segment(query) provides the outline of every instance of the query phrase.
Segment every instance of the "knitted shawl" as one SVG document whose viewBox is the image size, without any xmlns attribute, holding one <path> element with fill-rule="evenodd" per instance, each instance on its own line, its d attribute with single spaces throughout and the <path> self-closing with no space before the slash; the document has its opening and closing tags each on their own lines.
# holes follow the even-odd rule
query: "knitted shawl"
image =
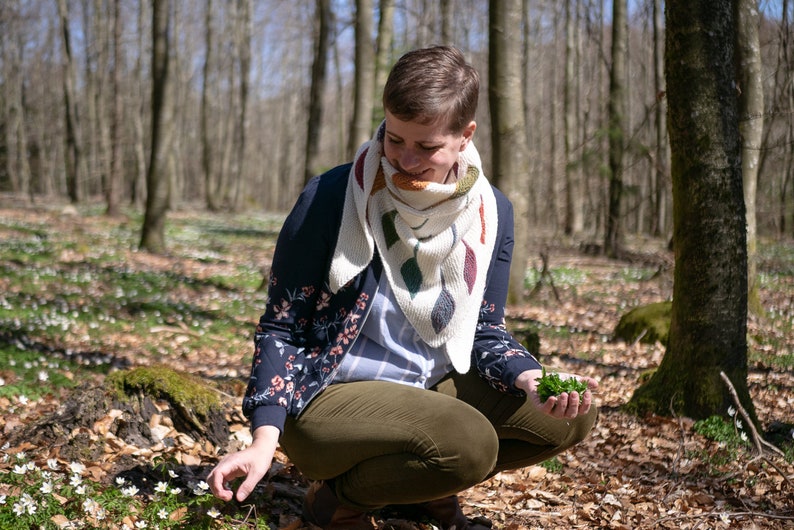
<svg viewBox="0 0 794 530">
<path fill-rule="evenodd" d="M 483 173 L 479 154 L 471 141 L 461 153 L 454 167 L 456 182 L 447 184 L 423 181 L 400 173 L 382 156 L 385 124 L 381 124 L 375 137 L 358 149 L 347 185 L 342 223 L 329 273 L 329 286 L 335 294 L 371 262 L 376 247 L 381 258 L 386 276 L 399 306 L 422 340 L 433 347 L 442 348 L 455 370 L 463 374 L 469 370 L 475 330 L 484 293 L 487 270 L 495 244 L 497 225 L 496 201 L 490 185 Z"/>
</svg>

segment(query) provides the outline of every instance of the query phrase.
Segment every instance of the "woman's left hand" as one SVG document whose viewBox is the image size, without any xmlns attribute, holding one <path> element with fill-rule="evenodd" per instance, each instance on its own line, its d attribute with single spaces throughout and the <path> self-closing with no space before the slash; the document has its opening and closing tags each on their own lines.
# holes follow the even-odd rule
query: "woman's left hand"
<svg viewBox="0 0 794 530">
<path fill-rule="evenodd" d="M 598 382 L 590 377 L 564 373 L 559 373 L 560 379 L 567 379 L 572 377 L 587 383 L 588 388 L 581 397 L 578 392 L 565 393 L 549 397 L 545 402 L 541 401 L 537 391 L 538 384 L 537 379 L 541 378 L 543 373 L 541 369 L 523 371 L 516 380 L 515 386 L 524 391 L 541 411 L 549 415 L 559 418 L 574 418 L 581 414 L 587 414 L 592 404 L 592 392 L 598 388 Z"/>
</svg>

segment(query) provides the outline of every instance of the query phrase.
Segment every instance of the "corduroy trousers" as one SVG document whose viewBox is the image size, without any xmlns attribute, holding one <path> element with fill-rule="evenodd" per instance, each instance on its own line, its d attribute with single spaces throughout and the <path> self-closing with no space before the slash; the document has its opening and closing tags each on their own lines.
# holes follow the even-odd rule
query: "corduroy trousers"
<svg viewBox="0 0 794 530">
<path fill-rule="evenodd" d="M 457 493 L 481 482 L 496 473 L 541 462 L 569 448 L 585 438 L 596 422 L 597 410 L 593 405 L 589 412 L 574 419 L 557 419 L 542 413 L 526 398 L 509 395 L 492 388 L 472 370 L 467 374 L 452 373 L 430 390 L 389 382 L 374 381 L 333 384 L 315 398 L 298 418 L 288 418 L 281 439 L 281 447 L 304 476 L 312 480 L 332 480 L 337 496 L 345 505 L 369 512 L 387 505 L 420 503 Z"/>
</svg>

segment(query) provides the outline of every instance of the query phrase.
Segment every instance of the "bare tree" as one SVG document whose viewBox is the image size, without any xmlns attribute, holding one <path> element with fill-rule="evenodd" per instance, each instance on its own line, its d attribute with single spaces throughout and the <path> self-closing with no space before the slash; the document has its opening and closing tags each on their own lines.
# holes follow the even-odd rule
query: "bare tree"
<svg viewBox="0 0 794 530">
<path fill-rule="evenodd" d="M 358 147 L 370 138 L 372 130 L 372 113 L 374 97 L 375 61 L 375 51 L 372 40 L 373 24 L 373 7 L 372 0 L 356 0 L 355 29 L 355 67 L 354 106 L 348 145 L 348 158 L 352 159 Z"/>
<path fill-rule="evenodd" d="M 604 249 L 607 256 L 615 258 L 620 255 L 622 243 L 623 165 L 626 129 L 626 94 L 625 89 L 627 45 L 627 0 L 614 0 L 612 18 L 612 39 L 609 100 L 609 121 L 608 125 L 609 145 L 609 197 Z"/>
<path fill-rule="evenodd" d="M 762 311 L 759 290 L 757 266 L 757 234 L 756 201 L 758 178 L 759 159 L 763 135 L 764 97 L 762 83 L 762 68 L 759 35 L 759 22 L 760 18 L 758 0 L 737 0 L 737 43 L 736 52 L 739 93 L 739 125 L 742 143 L 742 168 L 744 195 L 746 211 L 748 268 L 747 278 L 748 284 L 748 304 L 751 311 L 758 313 Z"/>
<path fill-rule="evenodd" d="M 647 383 L 635 391 L 630 404 L 639 413 L 680 414 L 697 419 L 725 413 L 733 400 L 719 373 L 724 371 L 733 383 L 745 408 L 753 411 L 747 385 L 747 266 L 745 212 L 743 197 L 737 99 L 734 84 L 735 17 L 730 3 L 710 0 L 666 0 L 666 71 L 672 163 L 675 267 L 671 324 L 667 349 L 661 364 Z"/>
<path fill-rule="evenodd" d="M 654 209 L 651 230 L 652 235 L 661 236 L 666 226 L 668 174 L 668 166 L 669 150 L 667 141 L 666 116 L 666 101 L 664 83 L 664 33 L 662 0 L 653 0 L 653 41 L 654 87 L 656 96 L 655 117 L 655 140 L 656 144 L 653 191 Z"/>
<path fill-rule="evenodd" d="M 576 88 L 576 81 L 579 77 L 575 74 L 577 59 L 575 44 L 578 31 L 576 23 L 576 8 L 578 4 L 578 0 L 565 0 L 565 68 L 563 88 L 564 94 L 563 108 L 564 120 L 565 191 L 565 217 L 564 230 L 567 235 L 580 233 L 583 229 L 583 202 L 580 165 L 575 159 L 576 140 L 578 131 L 577 108 L 578 92 Z"/>
<path fill-rule="evenodd" d="M 327 61 L 330 44 L 332 16 L 331 0 L 316 0 L 315 15 L 316 38 L 311 80 L 309 111 L 305 157 L 304 181 L 308 182 L 317 172 L 317 162 L 319 151 L 320 133 L 322 125 L 323 105 L 323 98 L 327 77 Z"/>
<path fill-rule="evenodd" d="M 394 30 L 393 26 L 394 10 L 394 0 L 379 0 L 379 15 L 377 39 L 376 56 L 375 85 L 376 95 L 380 95 L 387 79 L 392 58 L 392 51 Z M 373 120 L 377 125 L 384 117 L 384 112 L 382 107 L 379 103 L 381 98 L 378 96 L 373 112 Z"/>
<path fill-rule="evenodd" d="M 491 0 L 489 6 L 489 104 L 491 113 L 492 165 L 492 181 L 503 190 L 513 204 L 515 215 L 515 242 L 508 298 L 508 303 L 517 303 L 524 299 L 524 283 L 528 254 L 527 248 L 528 236 L 528 185 L 525 177 L 529 168 L 526 142 L 521 71 L 523 49 L 521 42 L 522 0 Z"/>
<path fill-rule="evenodd" d="M 66 146 L 65 167 L 67 190 L 70 200 L 75 203 L 81 199 L 80 184 L 82 162 L 82 150 L 80 141 L 79 122 L 75 90 L 76 78 L 75 67 L 72 52 L 71 34 L 69 26 L 69 17 L 68 4 L 66 0 L 58 0 L 58 8 L 61 25 L 61 29 L 64 58 L 63 90 L 66 130 Z"/>
<path fill-rule="evenodd" d="M 106 178 L 105 188 L 106 214 L 110 216 L 118 215 L 120 209 L 119 200 L 121 190 L 120 185 L 123 178 L 123 153 L 122 142 L 123 120 L 122 69 L 122 39 L 121 0 L 114 0 L 112 7 L 113 55 L 112 80 L 113 106 L 111 128 L 111 169 Z"/>
<path fill-rule="evenodd" d="M 147 196 L 140 248 L 153 253 L 163 253 L 166 247 L 165 240 L 165 223 L 169 200 L 169 180 L 168 169 L 169 147 L 172 123 L 170 118 L 169 75 L 169 34 L 170 12 L 169 0 L 152 0 L 152 101 L 151 152 L 146 181 L 147 187 Z"/>
</svg>

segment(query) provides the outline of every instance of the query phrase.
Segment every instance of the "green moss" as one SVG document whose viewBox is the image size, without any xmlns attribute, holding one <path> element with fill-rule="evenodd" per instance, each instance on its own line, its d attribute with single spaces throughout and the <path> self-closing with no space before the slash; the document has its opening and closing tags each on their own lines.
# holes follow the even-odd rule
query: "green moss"
<svg viewBox="0 0 794 530">
<path fill-rule="evenodd" d="M 672 302 L 667 301 L 634 308 L 622 316 L 614 332 L 614 337 L 629 342 L 634 342 L 639 339 L 643 343 L 652 344 L 658 341 L 666 345 L 668 340 L 671 316 Z"/>
<path fill-rule="evenodd" d="M 114 372 L 108 375 L 106 382 L 107 386 L 115 390 L 121 400 L 136 393 L 142 393 L 160 399 L 165 399 L 195 412 L 200 415 L 207 416 L 212 409 L 219 409 L 221 404 L 217 394 L 203 381 L 189 374 L 178 372 L 166 366 L 159 365 L 150 367 L 139 367 L 129 370 Z"/>
</svg>

